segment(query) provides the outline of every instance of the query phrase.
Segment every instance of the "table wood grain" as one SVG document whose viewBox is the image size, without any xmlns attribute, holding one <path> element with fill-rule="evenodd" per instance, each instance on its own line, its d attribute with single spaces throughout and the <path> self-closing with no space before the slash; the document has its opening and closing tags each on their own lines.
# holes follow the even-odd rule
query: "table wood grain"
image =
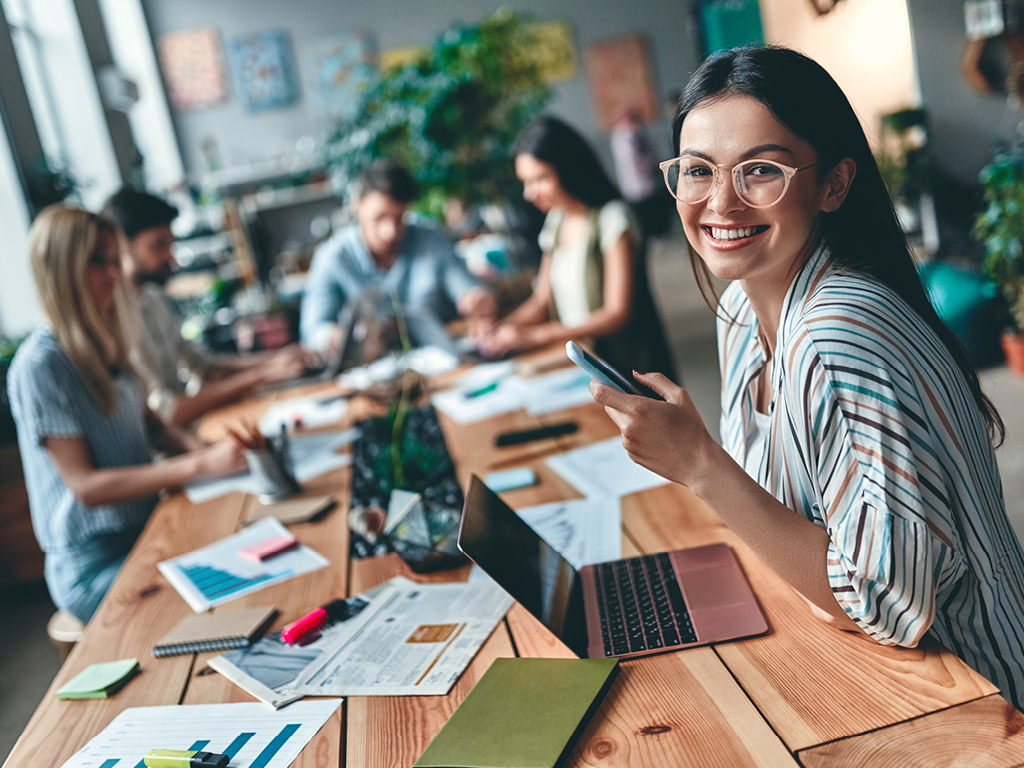
<svg viewBox="0 0 1024 768">
<path fill-rule="evenodd" d="M 737 539 L 708 508 L 683 487 L 669 484 L 622 499 L 624 556 L 724 541 L 734 548 L 771 626 L 768 635 L 623 662 L 621 674 L 571 756 L 571 766 L 793 766 L 815 766 L 1022 765 L 1023 716 L 997 695 L 994 687 L 945 650 L 928 644 L 916 649 L 886 648 L 818 623 L 797 594 Z M 250 696 L 204 666 L 211 653 L 152 659 L 151 645 L 191 610 L 156 570 L 156 563 L 216 541 L 236 531 L 252 498 L 235 493 L 197 506 L 178 494 L 161 502 L 100 608 L 5 763 L 5 768 L 59 766 L 127 706 L 253 701 Z M 571 657 L 572 653 L 530 614 L 515 604 L 447 697 L 350 697 L 293 763 L 304 768 L 410 766 L 495 658 L 512 656 Z M 592 404 L 537 417 L 519 411 L 465 426 L 439 415 L 460 482 L 500 469 L 529 465 L 539 477 L 537 485 L 501 494 L 513 508 L 577 497 L 579 492 L 545 465 L 549 456 L 619 434 L 601 407 Z M 275 629 L 335 597 L 356 594 L 397 574 L 422 581 L 465 580 L 470 568 L 424 575 L 412 574 L 396 555 L 348 562 L 349 471 L 346 467 L 305 484 L 306 494 L 334 494 L 338 506 L 319 521 L 291 527 L 296 536 L 331 560 L 330 566 L 243 597 L 218 610 L 273 603 L 281 610 Z M 90 663 L 134 656 L 140 659 L 143 672 L 112 700 L 57 702 L 53 691 Z M 225 424 L 257 420 L 269 403 L 316 392 L 317 386 L 278 392 L 224 410 L 204 423 L 201 434 L 210 439 L 223 435 Z M 579 423 L 578 433 L 504 449 L 493 447 L 496 434 L 568 420 Z M 344 423 L 380 412 L 379 405 L 355 400 Z"/>
<path fill-rule="evenodd" d="M 804 750 L 799 753 L 800 762 L 808 768 L 838 768 L 842 766 L 871 766 L 875 768 L 941 768 L 948 766 L 979 768 L 1018 768 L 1024 764 L 1024 715 L 998 694 L 987 697 L 875 731 Z"/>
</svg>

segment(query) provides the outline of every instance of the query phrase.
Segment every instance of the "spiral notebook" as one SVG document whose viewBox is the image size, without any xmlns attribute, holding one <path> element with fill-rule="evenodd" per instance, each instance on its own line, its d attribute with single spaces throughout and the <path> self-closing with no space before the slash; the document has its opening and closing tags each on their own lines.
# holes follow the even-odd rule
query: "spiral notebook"
<svg viewBox="0 0 1024 768">
<path fill-rule="evenodd" d="M 153 648 L 153 656 L 158 657 L 218 650 L 226 650 L 248 646 L 268 628 L 277 614 L 275 607 L 265 607 L 237 610 L 219 610 L 214 613 L 204 613 L 187 616 L 166 635 L 159 640 Z"/>
</svg>

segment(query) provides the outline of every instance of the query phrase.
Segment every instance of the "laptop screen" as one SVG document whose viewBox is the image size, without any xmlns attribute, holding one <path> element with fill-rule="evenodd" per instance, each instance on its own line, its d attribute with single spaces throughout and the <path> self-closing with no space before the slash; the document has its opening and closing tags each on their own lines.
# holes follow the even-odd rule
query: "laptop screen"
<svg viewBox="0 0 1024 768">
<path fill-rule="evenodd" d="M 587 636 L 583 605 L 582 581 L 576 569 L 542 538 L 477 477 L 473 475 L 466 497 L 458 542 L 459 548 L 477 564 L 512 597 L 537 618 L 578 656 L 586 658 Z"/>
</svg>

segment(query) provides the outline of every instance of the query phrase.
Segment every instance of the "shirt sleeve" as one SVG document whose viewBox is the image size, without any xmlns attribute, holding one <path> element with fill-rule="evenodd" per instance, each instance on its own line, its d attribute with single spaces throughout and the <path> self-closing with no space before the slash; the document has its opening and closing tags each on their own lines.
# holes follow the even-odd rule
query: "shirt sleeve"
<svg viewBox="0 0 1024 768">
<path fill-rule="evenodd" d="M 606 251 L 618 242 L 622 235 L 628 233 L 631 245 L 637 246 L 639 238 L 638 229 L 629 206 L 622 200 L 614 200 L 602 207 L 599 216 L 600 244 L 602 251 Z"/>
<path fill-rule="evenodd" d="M 562 219 L 562 212 L 559 210 L 552 210 L 546 217 L 541 230 L 538 236 L 538 245 L 543 253 L 549 253 L 554 250 L 557 231 Z"/>
<path fill-rule="evenodd" d="M 788 395 L 800 398 L 803 426 L 808 438 L 811 465 L 818 494 L 816 505 L 830 538 L 827 567 L 831 588 L 841 608 L 869 635 L 882 644 L 914 647 L 930 627 L 936 611 L 936 593 L 960 577 L 965 568 L 954 533 L 940 522 L 948 516 L 948 503 L 944 503 L 941 477 L 928 457 L 935 455 L 919 425 L 928 421 L 915 412 L 919 406 L 906 382 L 894 382 L 895 373 L 861 354 L 856 366 L 849 365 L 849 355 L 835 349 L 821 354 L 811 342 L 792 357 L 806 360 Z"/>
<path fill-rule="evenodd" d="M 84 433 L 79 415 L 73 404 L 72 390 L 81 386 L 80 381 L 73 381 L 71 371 L 65 369 L 65 365 L 52 357 L 48 356 L 36 360 L 22 369 L 21 389 L 24 394 L 25 409 L 29 412 L 37 443 L 42 446 L 48 437 L 81 437 Z M 67 367 L 72 364 L 67 360 Z"/>
<path fill-rule="evenodd" d="M 337 318 L 346 300 L 345 293 L 334 271 L 334 264 L 343 245 L 332 239 L 323 244 L 315 251 L 308 274 L 300 311 L 300 337 L 304 346 L 316 350 L 325 350 L 330 335 L 337 323 Z"/>
<path fill-rule="evenodd" d="M 453 305 L 457 305 L 460 298 L 471 289 L 483 287 L 483 282 L 470 273 L 463 259 L 456 255 L 451 241 L 447 235 L 439 231 L 430 233 L 434 241 L 434 246 L 439 252 L 439 259 L 443 273 L 443 277 L 445 292 Z"/>
</svg>

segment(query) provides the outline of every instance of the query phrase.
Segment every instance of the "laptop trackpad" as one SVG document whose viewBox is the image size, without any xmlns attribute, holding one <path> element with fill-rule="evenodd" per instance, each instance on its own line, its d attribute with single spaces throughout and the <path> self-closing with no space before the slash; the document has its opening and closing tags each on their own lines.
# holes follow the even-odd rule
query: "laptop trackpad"
<svg viewBox="0 0 1024 768">
<path fill-rule="evenodd" d="M 731 566 L 711 568 L 704 570 L 679 573 L 688 605 L 692 612 L 747 602 L 751 600 L 751 591 L 743 575 L 735 564 Z"/>
</svg>

